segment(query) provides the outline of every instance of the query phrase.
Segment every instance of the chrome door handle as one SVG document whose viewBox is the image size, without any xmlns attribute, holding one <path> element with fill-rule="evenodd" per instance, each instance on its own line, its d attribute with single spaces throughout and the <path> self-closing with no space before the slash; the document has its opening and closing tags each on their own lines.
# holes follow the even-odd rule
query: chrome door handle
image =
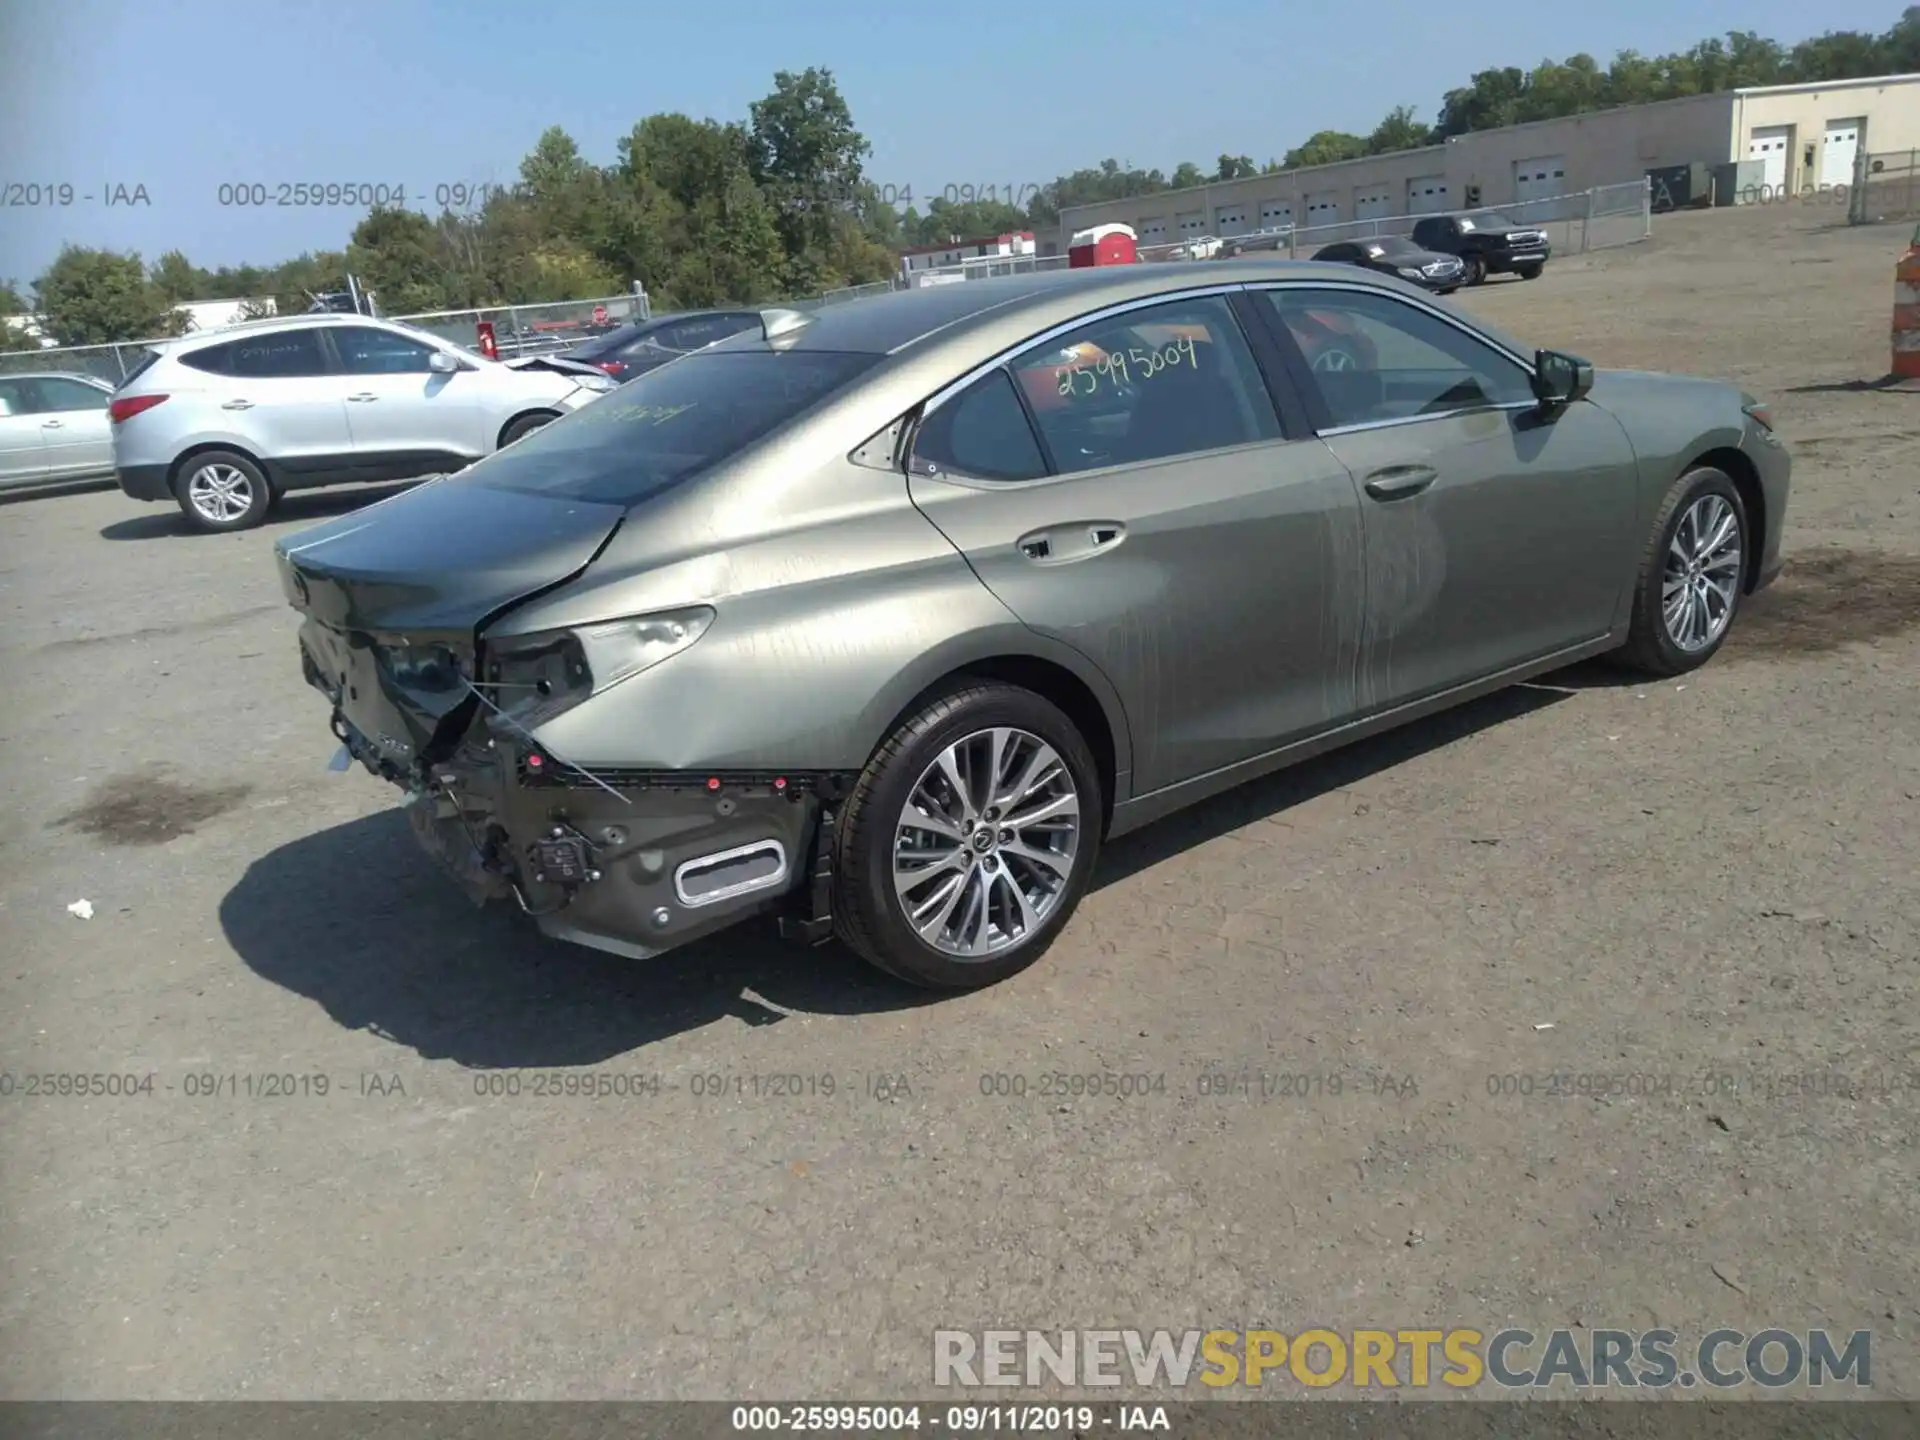
<svg viewBox="0 0 1920 1440">
<path fill-rule="evenodd" d="M 347 397 L 350 402 L 371 402 L 377 400 L 378 396 L 372 393 L 366 392 L 362 392 Z"/>
<path fill-rule="evenodd" d="M 43 424 L 42 428 L 61 428 L 62 422 L 55 420 L 45 420 Z"/>
<path fill-rule="evenodd" d="M 236 399 L 223 403 L 222 409 L 239 411 L 253 408 L 253 402 L 243 399 Z"/>
<path fill-rule="evenodd" d="M 1419 493 L 1429 487 L 1437 477 L 1437 471 L 1430 466 L 1418 465 L 1405 465 L 1384 468 L 1371 473 L 1363 484 L 1366 493 L 1377 500 L 1389 500 L 1403 498 Z"/>
</svg>

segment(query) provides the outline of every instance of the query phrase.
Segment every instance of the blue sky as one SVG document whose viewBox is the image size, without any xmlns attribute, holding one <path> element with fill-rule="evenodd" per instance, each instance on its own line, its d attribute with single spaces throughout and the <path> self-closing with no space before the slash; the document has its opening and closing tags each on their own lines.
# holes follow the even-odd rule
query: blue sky
<svg viewBox="0 0 1920 1440">
<path fill-rule="evenodd" d="M 633 122 L 657 110 L 741 120 L 780 68 L 831 67 L 873 149 L 869 177 L 926 195 L 952 184 L 1029 186 L 1106 157 L 1169 169 L 1183 159 L 1210 164 L 1223 150 L 1265 161 L 1322 127 L 1364 131 L 1399 103 L 1432 120 L 1443 92 L 1480 68 L 1630 48 L 1657 54 L 1736 27 L 1791 42 L 1817 28 L 1886 30 L 1904 1 L 1807 7 L 1778 0 L 1642 0 L 1461 9 L 1423 0 L 1307 5 L 1135 0 L 925 6 L 908 0 L 736 0 L 690 5 L 512 0 L 119 0 L 0 0 L 0 183 L 72 185 L 71 207 L 0 206 L 0 278 L 29 283 L 66 242 L 156 255 L 177 247 L 201 264 L 273 263 L 306 249 L 341 247 L 358 215 L 351 210 L 245 210 L 217 204 L 223 182 L 404 184 L 413 195 L 456 181 L 508 182 L 543 127 L 563 125 L 593 160 L 608 161 Z M 145 187 L 148 205 L 105 205 L 113 186 Z"/>
</svg>

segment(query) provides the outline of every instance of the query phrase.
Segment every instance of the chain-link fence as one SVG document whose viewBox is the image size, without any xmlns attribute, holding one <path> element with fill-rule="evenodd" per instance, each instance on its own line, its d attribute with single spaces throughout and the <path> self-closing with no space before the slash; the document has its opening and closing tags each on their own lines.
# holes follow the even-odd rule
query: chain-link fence
<svg viewBox="0 0 1920 1440">
<path fill-rule="evenodd" d="M 1566 194 L 1483 207 L 1518 225 L 1543 230 L 1554 253 L 1571 254 L 1635 243 L 1651 235 L 1651 199 L 1649 182 L 1643 179 Z M 1348 240 L 1410 235 L 1416 224 L 1428 214 L 1383 217 L 1298 228 L 1290 233 L 1289 252 L 1297 257 L 1308 256 L 1327 244 Z"/>
<path fill-rule="evenodd" d="M 444 311 L 390 317 L 470 350 L 478 349 L 480 322 L 491 323 L 500 358 L 507 359 L 564 351 L 634 320 L 650 318 L 650 309 L 643 293 L 573 301 Z"/>
<path fill-rule="evenodd" d="M 48 373 L 87 374 L 117 385 L 138 365 L 147 352 L 146 342 L 129 342 L 124 344 L 80 347 L 49 347 L 0 353 L 0 374 Z"/>
<path fill-rule="evenodd" d="M 965 280 L 983 279 L 1009 275 L 1044 272 L 1069 267 L 1070 257 L 1064 255 L 978 256 L 955 264 L 914 270 L 906 283 L 911 286 Z"/>
<path fill-rule="evenodd" d="M 1920 218 L 1920 150 L 1857 154 L 1852 188 L 1849 197 L 1848 221 L 1855 225 Z"/>
</svg>

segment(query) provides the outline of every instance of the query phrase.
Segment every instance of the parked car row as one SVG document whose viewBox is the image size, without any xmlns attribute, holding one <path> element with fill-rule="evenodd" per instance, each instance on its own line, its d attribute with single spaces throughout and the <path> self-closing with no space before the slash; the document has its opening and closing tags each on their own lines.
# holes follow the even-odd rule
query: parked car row
<svg viewBox="0 0 1920 1440">
<path fill-rule="evenodd" d="M 403 480 L 460 469 L 615 388 L 613 380 L 591 366 L 552 356 L 493 361 L 404 323 L 325 312 L 258 321 L 155 344 L 108 401 L 113 467 L 121 489 L 133 499 L 176 502 L 195 527 L 212 531 L 239 530 L 260 524 L 286 491 L 345 483 Z"/>
<path fill-rule="evenodd" d="M 1361 237 L 1332 243 L 1314 252 L 1313 260 L 1350 264 L 1399 277 L 1436 293 L 1447 294 L 1462 286 L 1477 286 L 1490 275 L 1511 273 L 1526 281 L 1539 277 L 1550 258 L 1550 245 L 1544 230 L 1519 225 L 1497 211 L 1477 210 L 1454 215 L 1425 217 L 1416 221 L 1410 236 Z"/>
</svg>

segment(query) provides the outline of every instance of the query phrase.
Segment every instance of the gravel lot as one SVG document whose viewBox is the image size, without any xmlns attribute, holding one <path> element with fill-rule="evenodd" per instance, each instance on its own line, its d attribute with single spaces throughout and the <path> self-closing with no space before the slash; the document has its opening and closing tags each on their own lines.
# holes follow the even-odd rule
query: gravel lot
<svg viewBox="0 0 1920 1440">
<path fill-rule="evenodd" d="M 329 775 L 324 706 L 303 684 L 268 552 L 273 539 L 362 497 L 305 497 L 265 532 L 208 538 L 110 491 L 0 507 L 0 724 L 12 821 L 0 835 L 0 1071 L 153 1074 L 151 1095 L 0 1099 L 0 1398 L 878 1398 L 928 1394 L 934 1327 L 1473 1327 L 1872 1328 L 1876 1392 L 1920 1397 L 1920 874 L 1920 395 L 1882 389 L 1893 266 L 1905 231 L 1837 228 L 1837 211 L 1786 207 L 1657 218 L 1655 239 L 1458 297 L 1506 329 L 1611 365 L 1714 373 L 1772 397 L 1797 459 L 1787 575 L 1747 611 L 1722 658 L 1682 683 L 1636 685 L 1585 667 L 1301 768 L 1114 845 L 1096 891 L 1046 963 L 995 992 L 929 1003 L 833 949 L 793 950 L 753 931 L 647 965 L 543 941 L 512 913 L 472 911 L 415 851 L 387 789 L 363 774 Z M 677 1089 L 639 1098 L 482 1095 L 493 1071 L 555 1068 L 662 1078 Z M 988 1098 L 980 1078 L 1059 1070 L 1164 1076 L 1164 1088 L 1128 1099 Z M 1654 1095 L 1493 1096 L 1488 1078 L 1554 1072 L 1664 1078 Z M 1306 1095 L 1202 1094 L 1215 1067 L 1307 1076 Z M 754 1076 L 834 1077 L 833 1096 L 755 1094 Z M 250 1076 L 301 1076 L 292 1096 L 248 1095 Z"/>
</svg>

